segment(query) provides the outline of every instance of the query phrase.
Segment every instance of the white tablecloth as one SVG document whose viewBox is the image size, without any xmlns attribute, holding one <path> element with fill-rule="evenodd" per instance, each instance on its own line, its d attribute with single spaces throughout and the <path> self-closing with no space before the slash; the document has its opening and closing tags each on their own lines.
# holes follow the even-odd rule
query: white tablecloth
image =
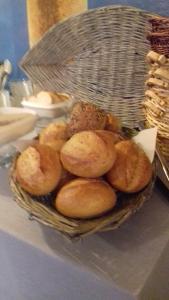
<svg viewBox="0 0 169 300">
<path fill-rule="evenodd" d="M 0 169 L 0 300 L 110 300 L 128 300 L 132 299 L 153 300 L 169 300 L 169 294 L 169 194 L 158 188 L 155 189 L 154 194 L 151 200 L 147 201 L 141 210 L 117 230 L 113 232 L 98 234 L 89 237 L 81 242 L 73 243 L 68 241 L 55 231 L 28 219 L 27 213 L 23 210 L 12 200 L 12 196 L 8 184 L 7 171 Z"/>
</svg>

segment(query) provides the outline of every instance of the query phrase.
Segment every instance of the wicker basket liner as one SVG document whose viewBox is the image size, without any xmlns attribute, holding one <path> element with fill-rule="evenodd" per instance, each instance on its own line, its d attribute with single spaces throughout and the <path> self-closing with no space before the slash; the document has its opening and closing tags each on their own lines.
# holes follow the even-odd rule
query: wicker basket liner
<svg viewBox="0 0 169 300">
<path fill-rule="evenodd" d="M 44 89 L 51 91 L 57 91 L 70 93 L 77 98 L 93 102 L 108 111 L 112 111 L 122 119 L 122 121 L 133 127 L 138 121 L 143 119 L 141 104 L 144 96 L 144 85 L 147 68 L 145 62 L 145 57 L 149 49 L 149 43 L 146 39 L 146 35 L 150 28 L 147 13 L 132 7 L 118 6 L 110 6 L 103 8 L 95 9 L 70 18 L 52 27 L 44 36 L 23 58 L 21 62 L 21 66 L 30 79 Z"/>
<path fill-rule="evenodd" d="M 79 100 L 84 100 L 92 102 L 97 105 L 106 110 L 112 112 L 121 118 L 122 122 L 131 127 L 137 126 L 139 121 L 143 120 L 142 109 L 142 103 L 144 96 L 144 84 L 147 73 L 147 68 L 145 62 L 145 57 L 149 49 L 149 44 L 146 39 L 146 35 L 150 27 L 148 20 L 150 15 L 146 12 L 132 7 L 118 6 L 111 6 L 109 7 L 92 10 L 71 18 L 52 27 L 45 35 L 22 59 L 21 66 L 31 80 L 46 90 L 64 92 L 72 94 Z M 151 195 L 155 179 L 154 175 L 150 184 L 142 192 L 132 195 L 122 194 L 118 201 L 119 205 L 109 213 L 104 216 L 95 219 L 82 221 L 66 218 L 62 216 L 54 210 L 35 200 L 25 192 L 21 188 L 16 181 L 12 171 L 10 179 L 11 188 L 15 196 L 15 199 L 20 206 L 29 212 L 32 217 L 40 222 L 56 229 L 71 238 L 80 237 L 100 231 L 105 231 L 115 229 L 119 226 L 142 206 L 142 205 Z"/>
</svg>

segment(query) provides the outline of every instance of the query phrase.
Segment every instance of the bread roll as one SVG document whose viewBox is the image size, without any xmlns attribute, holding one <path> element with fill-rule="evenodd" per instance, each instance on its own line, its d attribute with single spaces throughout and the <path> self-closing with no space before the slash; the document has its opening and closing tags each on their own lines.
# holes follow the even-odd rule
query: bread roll
<svg viewBox="0 0 169 300">
<path fill-rule="evenodd" d="M 42 144 L 47 145 L 53 148 L 54 150 L 59 152 L 62 147 L 66 141 L 67 139 L 67 127 L 66 123 L 62 122 L 52 123 L 42 130 L 39 137 L 39 143 Z"/>
<path fill-rule="evenodd" d="M 67 134 L 66 129 L 67 131 L 67 126 L 65 122 L 55 122 L 50 124 L 45 128 L 41 131 L 40 136 L 40 140 L 41 142 L 48 141 L 53 141 L 55 139 L 61 139 L 66 140 L 67 138 Z"/>
<path fill-rule="evenodd" d="M 95 130 L 104 129 L 106 122 L 106 115 L 102 110 L 95 106 L 91 104 L 82 102 L 78 102 L 74 107 L 71 113 L 70 120 L 68 124 L 68 136 L 70 137 L 74 134 L 82 131 L 91 130 Z"/>
<path fill-rule="evenodd" d="M 138 145 L 131 141 L 123 141 L 116 144 L 115 147 L 117 153 L 117 157 L 114 165 L 107 175 L 108 182 L 115 188 L 120 191 L 128 193 L 132 193 L 137 192 L 141 190 L 148 184 L 151 179 L 152 175 L 152 167 L 150 162 L 148 158 L 142 149 Z"/>
<path fill-rule="evenodd" d="M 105 128 L 105 130 L 109 130 L 110 131 L 119 133 L 121 130 L 121 126 L 120 122 L 118 118 L 111 114 L 107 114 L 107 118 Z"/>
<path fill-rule="evenodd" d="M 99 130 L 95 131 L 97 134 L 98 135 L 102 138 L 107 140 L 108 142 L 113 144 L 113 145 L 123 140 L 123 139 L 120 135 L 120 134 L 106 130 Z"/>
<path fill-rule="evenodd" d="M 55 206 L 58 211 L 65 216 L 73 218 L 77 218 L 82 219 L 91 218 L 102 215 L 110 210 L 115 206 L 116 200 L 116 195 L 113 190 L 106 182 L 99 179 L 75 179 L 64 186 L 59 192 L 56 198 Z"/>
<path fill-rule="evenodd" d="M 84 131 L 79 133 L 78 133 L 71 137 L 64 145 L 61 150 L 61 155 L 60 155 L 62 163 L 65 169 L 66 169 L 71 173 L 78 176 L 83 177 L 87 177 L 91 178 L 100 177 L 111 169 L 115 161 L 116 157 L 115 147 L 110 139 L 106 136 L 102 136 L 96 132 L 90 131 Z"/>
<path fill-rule="evenodd" d="M 54 150 L 47 146 L 43 145 L 36 144 L 29 147 L 24 151 L 21 154 L 17 160 L 16 165 L 16 178 L 19 183 L 23 189 L 31 194 L 36 196 L 45 195 L 49 193 L 54 190 L 58 183 L 61 177 L 61 166 L 58 155 Z"/>
<path fill-rule="evenodd" d="M 38 93 L 36 98 L 38 99 L 36 100 L 42 104 L 51 105 L 51 104 L 55 104 L 65 101 L 69 99 L 69 96 L 65 94 L 49 92 L 45 91 L 42 91 Z"/>
</svg>

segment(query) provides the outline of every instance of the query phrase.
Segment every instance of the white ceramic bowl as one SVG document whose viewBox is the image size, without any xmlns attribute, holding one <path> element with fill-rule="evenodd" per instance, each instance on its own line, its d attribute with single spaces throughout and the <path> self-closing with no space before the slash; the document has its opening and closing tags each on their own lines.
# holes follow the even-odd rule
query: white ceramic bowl
<svg viewBox="0 0 169 300">
<path fill-rule="evenodd" d="M 45 105 L 41 105 L 38 103 L 30 102 L 25 99 L 23 99 L 23 101 L 21 103 L 24 108 L 28 108 L 33 110 L 37 113 L 39 117 L 46 118 L 57 118 L 66 115 L 70 110 L 75 102 L 74 98 L 70 97 L 67 101 L 61 102 L 57 104 Z"/>
</svg>

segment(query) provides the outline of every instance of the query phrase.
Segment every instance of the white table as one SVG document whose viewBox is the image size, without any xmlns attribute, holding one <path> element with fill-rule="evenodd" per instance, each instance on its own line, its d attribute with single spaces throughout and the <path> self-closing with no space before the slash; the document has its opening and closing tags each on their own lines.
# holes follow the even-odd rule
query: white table
<svg viewBox="0 0 169 300">
<path fill-rule="evenodd" d="M 169 195 L 156 188 L 152 199 L 145 203 L 144 207 L 120 228 L 116 231 L 102 234 L 96 234 L 87 238 L 83 242 L 73 243 L 66 240 L 59 234 L 53 230 L 28 219 L 27 213 L 23 210 L 12 200 L 12 196 L 8 184 L 7 171 L 0 169 L 0 300 L 110 300 L 128 300 L 132 299 L 153 300 L 169 300 L 169 294 Z"/>
</svg>

